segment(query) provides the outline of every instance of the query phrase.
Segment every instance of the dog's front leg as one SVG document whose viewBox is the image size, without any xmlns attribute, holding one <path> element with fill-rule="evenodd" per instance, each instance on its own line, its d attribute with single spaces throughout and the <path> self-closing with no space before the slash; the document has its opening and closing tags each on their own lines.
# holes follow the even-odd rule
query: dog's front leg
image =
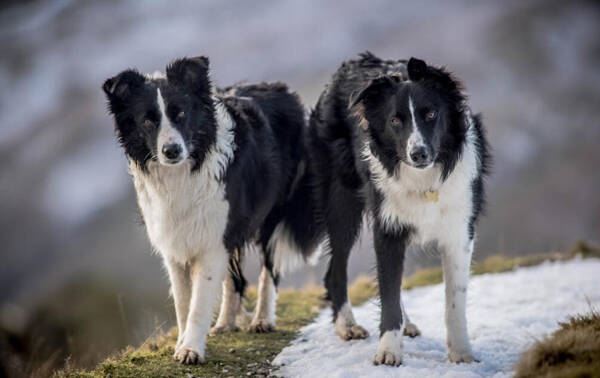
<svg viewBox="0 0 600 378">
<path fill-rule="evenodd" d="M 188 316 L 189 306 L 191 295 L 191 282 L 185 265 L 178 263 L 167 257 L 165 257 L 164 262 L 169 275 L 171 287 L 171 292 L 174 302 L 176 312 L 176 316 L 178 328 L 178 336 L 176 345 L 176 349 L 182 343 L 185 332 L 186 322 Z"/>
<path fill-rule="evenodd" d="M 224 247 L 206 251 L 190 263 L 190 276 L 192 284 L 192 291 L 184 338 L 181 344 L 175 351 L 174 358 L 184 364 L 204 363 L 206 338 L 213 316 L 216 303 L 219 296 L 219 290 L 227 270 L 228 254 Z"/>
<path fill-rule="evenodd" d="M 402 339 L 404 326 L 400 297 L 404 255 L 410 236 L 410 231 L 406 228 L 400 228 L 396 230 L 385 230 L 376 218 L 374 226 L 374 241 L 377 260 L 377 274 L 381 303 L 380 339 L 378 348 L 374 360 L 375 365 L 383 364 L 397 366 L 402 363 L 403 353 L 403 343 Z"/>
<path fill-rule="evenodd" d="M 459 363 L 465 362 L 467 363 L 475 361 L 473 356 L 471 347 L 468 336 L 466 314 L 466 299 L 473 245 L 472 241 L 468 240 L 466 231 L 464 237 L 459 237 L 454 233 L 452 239 L 440 243 L 443 250 L 442 259 L 445 285 L 446 303 L 445 317 L 447 332 L 447 342 L 449 357 L 452 362 Z"/>
</svg>

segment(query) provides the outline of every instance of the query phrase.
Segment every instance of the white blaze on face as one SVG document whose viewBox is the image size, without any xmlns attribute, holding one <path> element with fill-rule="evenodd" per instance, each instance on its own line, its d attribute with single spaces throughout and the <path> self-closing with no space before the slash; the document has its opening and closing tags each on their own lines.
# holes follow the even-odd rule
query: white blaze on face
<svg viewBox="0 0 600 378">
<path fill-rule="evenodd" d="M 159 162 L 162 164 L 174 165 L 172 161 L 163 154 L 163 147 L 169 145 L 176 144 L 181 147 L 181 153 L 179 157 L 180 159 L 177 163 L 186 160 L 188 156 L 188 150 L 181 134 L 177 129 L 173 127 L 166 113 L 166 107 L 160 89 L 157 89 L 157 101 L 161 115 L 161 121 L 157 138 L 157 151 Z"/>
<path fill-rule="evenodd" d="M 424 142 L 423 137 L 420 131 L 416 120 L 414 107 L 413 102 L 411 97 L 409 95 L 408 103 L 411 116 L 412 126 L 412 131 L 407 142 L 407 146 L 406 151 L 408 161 L 412 161 L 411 156 L 410 158 L 410 153 L 414 148 L 423 146 Z"/>
</svg>

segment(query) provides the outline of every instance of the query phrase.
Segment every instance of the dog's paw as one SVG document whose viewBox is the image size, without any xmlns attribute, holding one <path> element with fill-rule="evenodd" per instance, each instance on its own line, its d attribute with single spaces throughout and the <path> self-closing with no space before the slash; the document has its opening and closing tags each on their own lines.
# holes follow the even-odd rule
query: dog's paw
<svg viewBox="0 0 600 378">
<path fill-rule="evenodd" d="M 402 363 L 402 355 L 389 351 L 378 351 L 375 356 L 374 361 L 373 361 L 375 365 L 379 365 L 400 366 Z"/>
<path fill-rule="evenodd" d="M 254 333 L 267 333 L 275 331 L 275 325 L 265 319 L 261 319 L 257 320 L 253 320 L 250 326 L 249 327 L 249 332 Z"/>
<path fill-rule="evenodd" d="M 235 332 L 239 331 L 238 327 L 234 325 L 215 325 L 215 326 L 211 328 L 209 333 L 212 337 L 213 336 L 217 334 Z"/>
<path fill-rule="evenodd" d="M 374 358 L 374 364 L 377 365 L 383 364 L 393 366 L 398 366 L 402 364 L 403 354 L 402 341 L 402 337 L 399 330 L 394 331 L 386 331 L 380 339 L 380 340 L 376 354 Z"/>
<path fill-rule="evenodd" d="M 362 327 L 356 324 L 355 318 L 354 318 L 350 304 L 346 302 L 340 309 L 335 320 L 334 324 L 335 330 L 339 337 L 343 340 L 364 339 L 368 337 L 369 335 L 368 331 Z"/>
<path fill-rule="evenodd" d="M 417 326 L 413 323 L 407 323 L 405 326 L 404 331 L 404 335 L 413 338 L 418 336 L 422 334 L 421 333 Z"/>
<path fill-rule="evenodd" d="M 455 352 L 451 350 L 448 353 L 450 361 L 454 363 L 469 363 L 478 362 L 480 361 L 476 360 L 471 352 Z"/>
<path fill-rule="evenodd" d="M 175 352 L 173 357 L 175 361 L 177 361 L 183 364 L 187 364 L 191 365 L 196 364 L 201 364 L 205 362 L 204 354 L 198 351 L 196 351 L 190 348 L 184 347 L 179 347 Z"/>
<path fill-rule="evenodd" d="M 350 325 L 343 327 L 336 327 L 336 332 L 342 340 L 344 340 L 365 339 L 369 337 L 368 331 L 359 325 Z"/>
</svg>

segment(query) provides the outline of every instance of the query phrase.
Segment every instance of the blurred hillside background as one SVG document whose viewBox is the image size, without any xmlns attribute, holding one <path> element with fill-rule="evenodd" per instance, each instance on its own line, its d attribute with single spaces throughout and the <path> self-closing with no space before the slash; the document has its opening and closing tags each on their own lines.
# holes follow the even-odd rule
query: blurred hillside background
<svg viewBox="0 0 600 378">
<path fill-rule="evenodd" d="M 475 257 L 479 260 L 493 253 L 516 255 L 568 248 L 575 240 L 599 241 L 600 221 L 600 7 L 594 1 L 435 1 L 415 2 L 390 0 L 310 1 L 143 1 L 9 1 L 0 6 L 0 369 L 10 363 L 27 365 L 32 355 L 42 356 L 49 366 L 59 366 L 69 354 L 73 365 L 87 366 L 124 345 L 139 343 L 157 330 L 174 325 L 174 316 L 160 259 L 152 254 L 139 218 L 124 155 L 116 144 L 101 85 L 105 79 L 131 66 L 146 72 L 161 71 L 172 58 L 208 54 L 215 85 L 227 85 L 239 81 L 285 81 L 300 94 L 309 109 L 341 62 L 367 49 L 384 58 L 419 57 L 432 64 L 447 66 L 464 80 L 474 111 L 483 112 L 495 158 L 494 172 L 489 181 L 489 211 L 481 223 Z M 372 272 L 374 260 L 368 231 L 364 233 L 350 263 L 350 276 Z M 322 282 L 325 260 L 319 266 L 285 277 L 283 287 Z M 407 261 L 407 271 L 436 262 L 436 255 L 414 252 Z M 255 282 L 257 256 L 248 256 L 248 277 Z"/>
</svg>

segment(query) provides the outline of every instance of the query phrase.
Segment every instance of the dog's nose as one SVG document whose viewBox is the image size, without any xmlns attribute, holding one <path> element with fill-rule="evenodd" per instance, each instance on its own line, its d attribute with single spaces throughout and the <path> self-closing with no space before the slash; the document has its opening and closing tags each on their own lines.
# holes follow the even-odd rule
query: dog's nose
<svg viewBox="0 0 600 378">
<path fill-rule="evenodd" d="M 418 166 L 420 165 L 424 165 L 429 162 L 429 152 L 427 147 L 424 146 L 414 147 L 410 154 L 410 157 L 414 164 Z"/>
<path fill-rule="evenodd" d="M 173 143 L 171 144 L 167 144 L 163 145 L 162 150 L 162 152 L 166 158 L 171 159 L 169 160 L 177 159 L 180 155 L 182 151 L 182 147 L 178 144 L 177 143 Z"/>
</svg>

